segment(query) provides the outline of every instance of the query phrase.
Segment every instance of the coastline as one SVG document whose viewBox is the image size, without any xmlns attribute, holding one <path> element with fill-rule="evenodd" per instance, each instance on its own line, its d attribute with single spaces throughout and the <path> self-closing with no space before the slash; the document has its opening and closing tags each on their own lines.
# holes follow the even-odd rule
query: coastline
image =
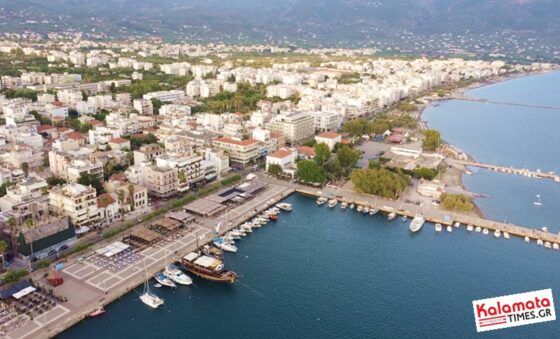
<svg viewBox="0 0 560 339">
<path fill-rule="evenodd" d="M 560 67 L 554 65 L 553 69 L 527 72 L 521 72 L 510 74 L 494 76 L 476 82 L 468 86 L 458 88 L 443 97 L 427 97 L 430 101 L 421 107 L 418 111 L 418 121 L 421 127 L 429 128 L 429 123 L 421 118 L 426 108 L 430 107 L 436 103 L 452 100 L 461 100 L 456 97 L 464 96 L 464 94 L 468 91 L 500 83 L 527 77 L 552 73 L 560 71 Z M 454 168 L 459 172 L 455 176 L 455 181 L 458 182 L 461 189 L 465 190 L 463 175 L 470 173 L 466 166 L 459 167 Z M 473 197 L 472 201 L 475 207 L 473 213 L 482 218 L 487 218 L 486 214 L 477 201 L 478 197 Z M 450 146 L 464 153 L 469 161 L 476 162 L 476 158 L 471 154 L 464 152 L 461 148 L 446 141 L 442 138 L 442 143 Z"/>
</svg>

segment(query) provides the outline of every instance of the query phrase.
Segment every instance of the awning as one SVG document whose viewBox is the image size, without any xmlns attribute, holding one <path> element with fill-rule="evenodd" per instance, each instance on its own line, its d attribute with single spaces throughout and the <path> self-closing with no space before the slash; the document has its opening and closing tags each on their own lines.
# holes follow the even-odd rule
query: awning
<svg viewBox="0 0 560 339">
<path fill-rule="evenodd" d="M 95 251 L 97 254 L 102 255 L 106 257 L 110 257 L 123 251 L 130 247 L 130 246 L 119 241 L 117 241 L 102 248 Z"/>
<path fill-rule="evenodd" d="M 32 286 L 29 286 L 12 295 L 15 299 L 19 299 L 31 293 L 36 290 L 36 288 Z"/>
<path fill-rule="evenodd" d="M 90 231 L 90 228 L 86 226 L 84 226 L 80 227 L 80 228 L 76 230 L 76 234 L 82 234 L 86 233 Z"/>
</svg>

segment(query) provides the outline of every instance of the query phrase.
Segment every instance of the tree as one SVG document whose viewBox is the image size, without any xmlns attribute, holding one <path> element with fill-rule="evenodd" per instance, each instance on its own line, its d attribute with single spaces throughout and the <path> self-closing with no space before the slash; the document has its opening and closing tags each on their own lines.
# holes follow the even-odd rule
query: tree
<svg viewBox="0 0 560 339">
<path fill-rule="evenodd" d="M 116 84 L 113 82 L 111 82 L 110 87 L 109 89 L 111 93 L 116 93 Z"/>
<path fill-rule="evenodd" d="M 4 257 L 7 252 L 8 246 L 7 242 L 4 240 L 0 240 L 0 254 L 2 257 L 2 269 L 3 269 L 5 265 L 4 261 Z"/>
<path fill-rule="evenodd" d="M 162 107 L 164 103 L 160 100 L 155 98 L 152 98 L 151 100 L 153 107 L 153 114 L 155 115 L 159 115 L 159 111 L 161 107 Z"/>
<path fill-rule="evenodd" d="M 356 120 L 351 120 L 345 123 L 342 129 L 343 132 L 351 134 L 352 136 L 359 137 L 367 133 L 368 133 L 368 124 L 366 120 L 362 119 L 354 119 Z"/>
<path fill-rule="evenodd" d="M 4 182 L 1 186 L 0 184 L 0 197 L 2 197 L 6 195 L 7 193 L 7 188 L 9 187 L 9 183 L 8 182 Z"/>
<path fill-rule="evenodd" d="M 26 220 L 25 218 L 24 225 L 29 228 L 30 228 L 34 226 L 34 223 L 32 219 L 31 218 L 27 218 Z"/>
<path fill-rule="evenodd" d="M 297 176 L 303 181 L 307 183 L 324 183 L 325 177 L 323 170 L 315 161 L 309 160 L 302 160 L 297 163 Z"/>
<path fill-rule="evenodd" d="M 474 210 L 474 205 L 470 198 L 463 194 L 453 194 L 443 193 L 440 199 L 441 205 L 444 209 L 449 210 L 463 212 L 470 212 Z"/>
<path fill-rule="evenodd" d="M 317 164 L 322 167 L 329 158 L 331 153 L 331 152 L 327 144 L 323 143 L 318 143 L 314 145 L 315 155 L 314 159 Z"/>
<path fill-rule="evenodd" d="M 99 178 L 95 175 L 83 172 L 79 177 L 77 182 L 82 185 L 87 186 L 91 186 L 96 189 L 97 196 L 101 195 L 104 191 L 103 186 Z"/>
<path fill-rule="evenodd" d="M 182 183 L 186 182 L 186 177 L 185 172 L 182 168 L 178 173 L 178 179 L 180 183 Z"/>
<path fill-rule="evenodd" d="M 311 139 L 306 141 L 303 143 L 303 146 L 314 147 L 316 143 L 317 143 L 315 139 Z"/>
<path fill-rule="evenodd" d="M 5 274 L 2 280 L 2 282 L 6 284 L 15 283 L 17 282 L 28 274 L 28 270 L 26 269 L 14 269 Z"/>
<path fill-rule="evenodd" d="M 376 168 L 367 168 L 353 171 L 352 176 L 352 181 L 357 192 L 375 195 L 387 198 L 394 199 L 398 198 L 399 194 L 405 191 L 410 182 L 410 178 L 401 172 L 399 171 L 394 172 L 382 167 Z"/>
<path fill-rule="evenodd" d="M 436 151 L 437 149 L 440 145 L 440 132 L 434 129 L 430 129 L 425 131 L 424 132 L 424 139 L 422 144 L 422 148 L 426 151 Z"/>
<path fill-rule="evenodd" d="M 29 174 L 29 164 L 27 162 L 23 162 L 21 165 L 21 168 L 25 175 L 26 178 Z"/>
<path fill-rule="evenodd" d="M 62 179 L 63 178 L 54 177 L 50 177 L 46 179 L 46 180 L 49 186 L 53 186 L 62 185 L 66 184 L 66 180 Z"/>
<path fill-rule="evenodd" d="M 338 152 L 337 150 L 336 156 L 340 164 L 343 168 L 349 169 L 355 166 L 358 161 L 360 158 L 361 154 L 359 150 L 355 150 L 349 147 L 349 146 L 344 145 L 340 147 L 339 146 Z"/>
<path fill-rule="evenodd" d="M 134 211 L 135 207 L 135 201 L 134 197 L 135 189 L 133 184 L 131 183 L 129 183 L 127 187 L 128 191 L 130 207 L 131 211 Z"/>
<path fill-rule="evenodd" d="M 423 167 L 419 167 L 412 170 L 412 172 L 415 177 L 429 180 L 433 180 L 438 174 L 438 170 Z"/>
<path fill-rule="evenodd" d="M 268 168 L 268 173 L 273 176 L 278 176 L 282 174 L 283 172 L 282 167 L 278 164 L 270 164 Z"/>
</svg>

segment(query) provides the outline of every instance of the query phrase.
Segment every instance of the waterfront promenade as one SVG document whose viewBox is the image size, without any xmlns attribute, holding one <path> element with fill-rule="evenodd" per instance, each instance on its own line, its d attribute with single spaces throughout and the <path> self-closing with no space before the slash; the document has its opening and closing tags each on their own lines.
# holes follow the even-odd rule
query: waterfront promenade
<svg viewBox="0 0 560 339">
<path fill-rule="evenodd" d="M 107 305 L 145 282 L 147 276 L 150 280 L 156 272 L 163 270 L 165 265 L 179 260 L 186 254 L 211 241 L 215 233 L 216 225 L 221 224 L 220 235 L 231 229 L 291 194 L 295 190 L 284 185 L 269 183 L 263 191 L 257 194 L 255 198 L 243 204 L 232 207 L 227 213 L 227 223 L 225 213 L 212 218 L 197 218 L 197 222 L 191 230 L 186 230 L 159 244 L 148 247 L 139 251 L 141 259 L 115 272 L 101 266 L 87 259 L 79 260 L 75 257 L 68 259 L 65 263 L 65 268 L 60 272 L 65 283 L 55 288 L 53 293 L 66 297 L 68 301 L 60 304 L 24 325 L 8 333 L 6 338 L 10 339 L 23 338 L 47 338 L 52 337 L 70 327 L 84 318 L 97 307 Z M 117 239 L 113 239 L 98 244 L 88 252 L 94 251 Z M 40 279 L 41 284 L 46 285 L 45 279 Z M 140 223 L 137 227 L 144 226 Z"/>
</svg>

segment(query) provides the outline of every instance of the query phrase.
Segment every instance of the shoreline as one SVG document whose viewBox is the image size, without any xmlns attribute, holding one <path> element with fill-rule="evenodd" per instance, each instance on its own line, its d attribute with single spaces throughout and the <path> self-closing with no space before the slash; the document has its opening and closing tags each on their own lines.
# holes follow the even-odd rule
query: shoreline
<svg viewBox="0 0 560 339">
<path fill-rule="evenodd" d="M 532 76 L 542 75 L 556 72 L 560 72 L 560 66 L 555 66 L 549 70 L 545 70 L 517 73 L 494 76 L 474 83 L 468 86 L 457 88 L 447 95 L 440 98 L 427 98 L 431 100 L 418 110 L 418 121 L 420 125 L 429 128 L 428 122 L 422 119 L 422 115 L 427 108 L 432 106 L 436 103 L 453 100 L 461 100 L 454 97 L 463 95 L 468 91 L 496 84 Z M 472 201 L 475 207 L 473 213 L 482 218 L 488 218 L 485 212 L 477 202 L 478 197 L 473 197 Z M 462 166 L 462 168 L 456 168 L 459 170 L 458 181 L 460 184 L 461 189 L 465 190 L 465 187 L 463 177 L 468 171 L 467 166 Z M 476 158 L 472 154 L 465 152 L 460 148 L 448 142 L 441 138 L 441 142 L 463 152 L 469 161 L 476 161 Z"/>
</svg>

